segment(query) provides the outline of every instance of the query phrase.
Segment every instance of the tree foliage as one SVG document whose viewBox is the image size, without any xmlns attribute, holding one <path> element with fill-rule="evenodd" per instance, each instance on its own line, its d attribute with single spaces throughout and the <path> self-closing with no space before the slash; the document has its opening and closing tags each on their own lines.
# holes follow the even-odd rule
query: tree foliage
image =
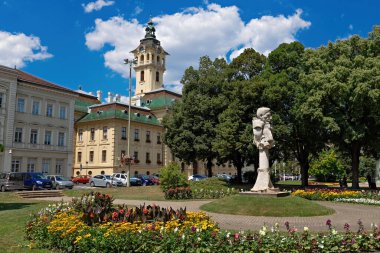
<svg viewBox="0 0 380 253">
<path fill-rule="evenodd" d="M 181 187 L 186 186 L 188 186 L 188 183 L 187 178 L 185 174 L 181 172 L 181 170 L 180 166 L 176 163 L 171 163 L 166 166 L 160 169 L 160 187 L 165 191 L 171 188 Z"/>
<path fill-rule="evenodd" d="M 325 182 L 336 181 L 336 179 L 343 178 L 345 175 L 345 170 L 342 161 L 338 157 L 336 151 L 332 148 L 328 149 L 325 149 L 321 151 L 316 159 L 311 162 L 310 170 L 310 174 L 315 176 L 318 181 Z"/>
</svg>

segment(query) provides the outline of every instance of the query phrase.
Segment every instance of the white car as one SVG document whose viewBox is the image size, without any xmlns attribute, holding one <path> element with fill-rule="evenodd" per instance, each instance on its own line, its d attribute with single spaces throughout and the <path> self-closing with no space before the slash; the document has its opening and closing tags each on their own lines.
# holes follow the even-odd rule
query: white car
<svg viewBox="0 0 380 253">
<path fill-rule="evenodd" d="M 123 184 L 120 180 L 112 177 L 113 176 L 107 175 L 97 175 L 93 177 L 92 177 L 90 181 L 90 186 L 93 187 L 98 187 L 98 186 L 102 187 L 106 187 L 108 188 L 112 186 L 122 186 Z"/>
</svg>

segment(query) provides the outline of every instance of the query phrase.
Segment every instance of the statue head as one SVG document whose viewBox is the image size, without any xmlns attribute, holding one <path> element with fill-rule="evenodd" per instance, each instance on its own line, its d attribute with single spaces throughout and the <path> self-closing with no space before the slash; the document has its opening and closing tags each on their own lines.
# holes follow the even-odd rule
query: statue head
<svg viewBox="0 0 380 253">
<path fill-rule="evenodd" d="M 271 120 L 271 115 L 270 108 L 264 107 L 260 107 L 259 109 L 258 107 L 257 113 L 257 117 L 264 121 L 266 121 L 266 122 Z"/>
</svg>

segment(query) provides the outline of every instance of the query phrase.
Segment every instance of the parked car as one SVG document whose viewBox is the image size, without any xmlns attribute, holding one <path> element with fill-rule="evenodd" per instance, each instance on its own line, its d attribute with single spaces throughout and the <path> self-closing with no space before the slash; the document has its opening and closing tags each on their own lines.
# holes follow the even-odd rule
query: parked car
<svg viewBox="0 0 380 253">
<path fill-rule="evenodd" d="M 154 185 L 160 185 L 160 181 L 159 177 L 155 176 L 150 176 L 150 180 L 152 181 Z"/>
<path fill-rule="evenodd" d="M 52 187 L 52 181 L 46 177 L 46 176 L 41 173 L 33 172 L 26 172 L 24 175 L 24 187 L 28 189 L 34 190 L 41 189 L 51 189 Z"/>
<path fill-rule="evenodd" d="M 144 174 L 138 174 L 134 176 L 138 178 L 141 180 L 143 186 L 153 185 L 154 184 L 150 178 L 148 178 L 150 177 Z"/>
<path fill-rule="evenodd" d="M 78 184 L 80 183 L 85 184 L 89 183 L 91 177 L 82 175 L 82 176 L 73 177 L 71 180 L 73 183 Z"/>
<path fill-rule="evenodd" d="M 58 189 L 62 189 L 66 188 L 71 189 L 73 188 L 74 184 L 71 180 L 61 175 L 47 175 L 47 178 L 51 180 L 52 182 L 52 187 L 58 190 Z"/>
<path fill-rule="evenodd" d="M 217 174 L 217 177 L 228 183 L 232 181 L 232 177 L 230 175 L 224 174 Z"/>
<path fill-rule="evenodd" d="M 90 185 L 93 187 L 98 187 L 98 186 L 102 187 L 106 187 L 108 188 L 112 186 L 122 186 L 123 184 L 120 180 L 112 177 L 113 176 L 107 175 L 96 175 L 90 179 Z"/>
<path fill-rule="evenodd" d="M 127 174 L 121 173 L 115 173 L 114 172 L 113 177 L 120 180 L 123 184 L 123 186 L 127 186 Z M 140 179 L 135 177 L 131 177 L 130 180 L 131 187 L 132 186 L 141 186 L 142 184 L 141 180 Z"/>
<path fill-rule="evenodd" d="M 196 174 L 189 176 L 188 180 L 195 181 L 200 181 L 206 179 L 207 179 L 207 177 L 202 175 Z"/>
</svg>

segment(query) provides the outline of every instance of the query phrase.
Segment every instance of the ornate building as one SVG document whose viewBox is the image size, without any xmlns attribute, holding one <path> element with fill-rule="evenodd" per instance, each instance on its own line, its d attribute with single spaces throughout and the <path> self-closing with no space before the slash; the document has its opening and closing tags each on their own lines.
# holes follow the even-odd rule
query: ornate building
<svg viewBox="0 0 380 253">
<path fill-rule="evenodd" d="M 33 172 L 42 172 L 46 174 L 62 174 L 68 176 L 72 175 L 73 157 L 73 143 L 75 104 L 82 99 L 91 101 L 91 105 L 95 103 L 96 97 L 79 93 L 52 83 L 19 70 L 0 66 L 0 143 L 2 147 L 0 154 L 0 171 L 9 172 L 9 171 L 18 172 L 28 171 Z"/>
</svg>

